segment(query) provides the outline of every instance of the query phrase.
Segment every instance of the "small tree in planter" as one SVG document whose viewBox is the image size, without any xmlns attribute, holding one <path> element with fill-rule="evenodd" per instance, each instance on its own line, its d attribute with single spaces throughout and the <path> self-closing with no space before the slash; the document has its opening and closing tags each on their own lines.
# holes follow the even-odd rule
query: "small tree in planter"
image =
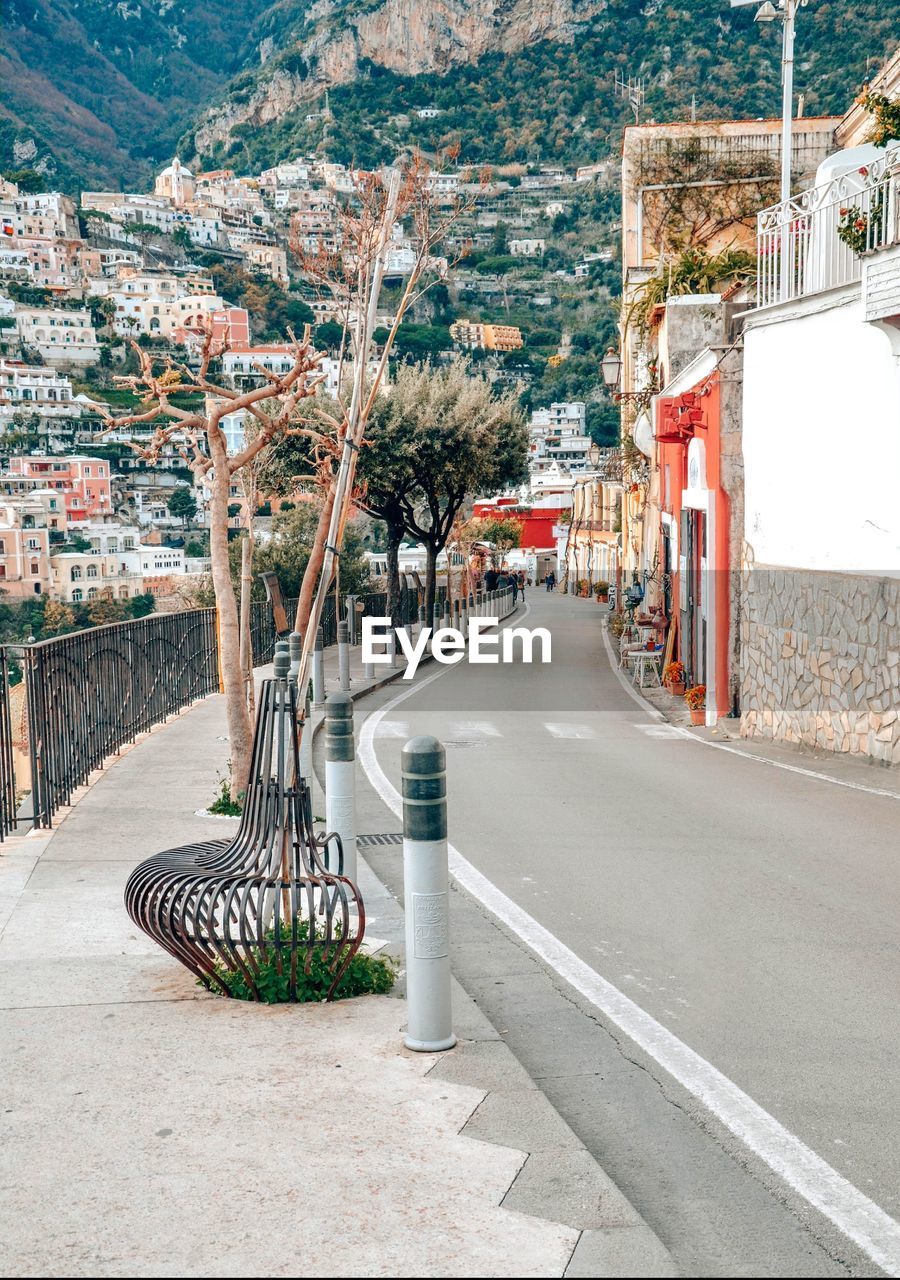
<svg viewBox="0 0 900 1280">
<path fill-rule="evenodd" d="M 706 689 L 705 685 L 696 685 L 685 691 L 684 698 L 690 712 L 692 725 L 703 725 L 705 721 Z"/>
<path fill-rule="evenodd" d="M 664 682 L 673 696 L 682 696 L 685 692 L 685 671 L 683 663 L 678 661 L 668 663 L 665 669 L 664 676 Z"/>
<path fill-rule="evenodd" d="M 596 598 L 599 603 L 608 603 L 610 583 L 602 580 L 595 585 L 595 592 Z"/>
</svg>

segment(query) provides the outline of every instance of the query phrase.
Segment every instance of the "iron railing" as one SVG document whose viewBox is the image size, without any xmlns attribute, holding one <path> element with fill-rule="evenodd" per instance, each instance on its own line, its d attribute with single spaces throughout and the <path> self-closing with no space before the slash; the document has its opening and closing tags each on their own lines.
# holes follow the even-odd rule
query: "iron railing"
<svg viewBox="0 0 900 1280">
<path fill-rule="evenodd" d="M 48 828 L 59 809 L 69 804 L 75 790 L 86 783 L 93 771 L 148 729 L 219 688 L 218 657 L 215 609 L 200 609 L 171 614 L 155 614 L 141 620 L 107 625 L 16 648 L 24 669 L 28 714 L 28 734 L 31 763 L 32 813 L 22 822 Z M 6 650 L 0 649 L 0 673 L 4 683 L 0 698 L 0 840 L 16 829 L 16 787 L 13 765 Z M 276 635 L 271 610 L 267 602 L 254 602 L 251 607 L 251 634 L 255 666 L 272 661 Z M 415 589 L 403 588 L 395 622 L 400 626 L 415 622 L 420 598 Z M 326 646 L 337 642 L 338 603 L 333 594 L 328 597 L 321 622 Z M 382 592 L 357 595 L 365 615 L 386 616 L 388 595 Z M 285 600 L 287 618 L 292 621 L 297 600 Z M 340 596 L 340 616 L 346 616 L 348 597 Z"/>
<path fill-rule="evenodd" d="M 863 254 L 900 243 L 900 148 L 894 147 L 869 165 L 838 177 L 760 212 L 757 217 L 757 307 L 765 307 L 859 281 L 863 271 Z"/>
<path fill-rule="evenodd" d="M 189 703 L 218 689 L 215 610 L 206 609 L 174 614 L 155 615 L 136 621 L 99 627 L 26 646 L 24 653 L 34 826 L 50 826 L 55 813 L 70 802 L 73 793 L 110 756 Z"/>
</svg>

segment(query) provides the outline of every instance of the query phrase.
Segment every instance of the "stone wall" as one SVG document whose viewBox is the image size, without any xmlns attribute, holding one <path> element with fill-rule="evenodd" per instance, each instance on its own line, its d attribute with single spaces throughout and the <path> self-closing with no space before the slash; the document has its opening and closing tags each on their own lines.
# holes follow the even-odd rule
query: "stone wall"
<svg viewBox="0 0 900 1280">
<path fill-rule="evenodd" d="M 742 576 L 741 659 L 741 735 L 759 737 L 872 758 L 887 764 L 900 764 L 900 579 L 841 573 L 816 572 L 748 565 L 746 561 Z"/>
</svg>

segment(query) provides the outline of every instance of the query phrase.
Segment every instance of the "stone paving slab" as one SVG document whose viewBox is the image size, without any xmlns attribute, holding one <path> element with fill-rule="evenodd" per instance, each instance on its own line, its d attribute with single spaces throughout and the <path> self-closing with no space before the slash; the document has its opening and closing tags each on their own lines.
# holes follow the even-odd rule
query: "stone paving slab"
<svg viewBox="0 0 900 1280">
<path fill-rule="evenodd" d="M 209 801 L 227 758 L 222 699 L 213 696 L 151 733 L 94 778 L 48 839 L 18 840 L 0 852 L 0 900 L 9 915 L 0 945 L 0 1067 L 4 1081 L 0 1187 L 0 1263 L 6 1275 L 114 1275 L 562 1276 L 579 1238 L 579 1228 L 500 1205 L 529 1156 L 525 1150 L 459 1133 L 490 1091 L 476 1081 L 432 1078 L 435 1056 L 410 1054 L 402 1045 L 403 999 L 374 997 L 328 1005 L 262 1007 L 212 998 L 133 926 L 121 904 L 125 878 L 137 860 L 170 844 L 228 833 L 234 824 L 194 816 Z M 402 911 L 365 867 L 361 876 L 373 930 L 392 952 L 402 935 Z M 458 1033 L 480 1043 L 497 1037 L 459 993 Z"/>
</svg>

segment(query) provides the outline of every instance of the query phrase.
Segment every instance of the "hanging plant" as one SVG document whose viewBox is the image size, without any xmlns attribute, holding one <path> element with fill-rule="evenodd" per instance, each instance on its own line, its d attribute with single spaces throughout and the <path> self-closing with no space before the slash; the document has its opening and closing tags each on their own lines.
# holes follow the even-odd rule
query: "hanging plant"
<svg viewBox="0 0 900 1280">
<path fill-rule="evenodd" d="M 840 208 L 840 220 L 837 230 L 838 238 L 858 255 L 878 246 L 881 240 L 885 210 L 884 191 L 882 187 L 877 187 L 873 193 L 870 206 L 867 211 L 856 205 Z M 864 177 L 868 171 L 861 168 L 860 172 Z"/>
</svg>

